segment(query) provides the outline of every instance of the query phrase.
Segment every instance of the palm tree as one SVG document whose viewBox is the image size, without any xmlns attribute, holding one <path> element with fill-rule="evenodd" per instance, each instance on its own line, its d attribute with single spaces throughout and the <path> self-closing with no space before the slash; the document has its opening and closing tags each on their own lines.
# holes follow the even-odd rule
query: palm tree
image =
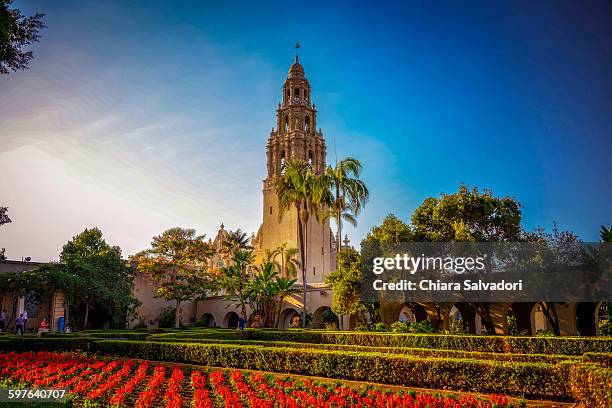
<svg viewBox="0 0 612 408">
<path fill-rule="evenodd" d="M 294 288 L 296 281 L 295 279 L 289 279 L 281 277 L 277 277 L 276 282 L 276 287 L 277 291 L 276 294 L 279 299 L 278 304 L 278 312 L 277 319 L 273 327 L 277 327 L 280 323 L 281 316 L 282 312 L 282 306 L 285 298 L 295 293 L 299 292 L 299 289 Z"/>
<path fill-rule="evenodd" d="M 297 248 L 289 247 L 287 242 L 283 242 L 279 247 L 271 251 L 266 250 L 266 258 L 275 264 L 279 271 L 281 276 L 285 278 L 297 276 L 297 271 L 301 264 L 295 257 L 299 252 Z M 277 260 L 280 256 L 280 262 Z"/>
<path fill-rule="evenodd" d="M 224 254 L 231 258 L 240 250 L 251 250 L 250 239 L 247 234 L 240 229 L 235 230 L 237 231 L 229 231 L 226 239 L 223 241 L 221 250 L 223 254 Z"/>
<path fill-rule="evenodd" d="M 336 249 L 337 253 L 341 251 L 342 229 L 343 220 L 356 227 L 356 217 L 369 199 L 369 192 L 364 182 L 359 178 L 362 168 L 361 164 L 356 158 L 348 157 L 336 163 L 335 167 L 328 166 L 325 179 L 334 194 L 333 203 L 329 210 L 330 216 L 334 218 L 337 226 Z"/>
<path fill-rule="evenodd" d="M 242 315 L 246 318 L 246 303 L 248 299 L 247 282 L 247 269 L 253 264 L 254 256 L 252 251 L 243 249 L 235 253 L 234 257 L 232 259 L 233 265 L 221 268 L 222 278 L 222 286 L 227 290 L 230 295 L 229 297 L 234 300 L 237 300 L 240 307 Z"/>
<path fill-rule="evenodd" d="M 606 226 L 601 226 L 600 235 L 601 241 L 604 242 L 612 242 L 612 226 L 611 226 L 608 228 L 604 227 Z"/>
<path fill-rule="evenodd" d="M 306 326 L 306 298 L 307 290 L 306 267 L 306 255 L 305 248 L 307 236 L 307 227 L 310 214 L 315 215 L 319 223 L 323 219 L 325 204 L 330 202 L 330 194 L 323 177 L 319 177 L 314 174 L 310 165 L 306 161 L 293 159 L 285 162 L 283 166 L 282 176 L 276 181 L 276 191 L 279 202 L 279 218 L 282 218 L 286 211 L 295 208 L 297 214 L 300 260 L 302 272 L 303 298 L 302 325 Z"/>
</svg>

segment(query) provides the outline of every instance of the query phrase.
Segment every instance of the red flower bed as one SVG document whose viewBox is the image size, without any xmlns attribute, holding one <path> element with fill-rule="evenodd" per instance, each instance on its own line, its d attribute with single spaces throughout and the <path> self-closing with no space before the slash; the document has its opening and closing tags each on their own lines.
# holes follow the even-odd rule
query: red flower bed
<svg viewBox="0 0 612 408">
<path fill-rule="evenodd" d="M 232 408 L 250 407 L 255 408 L 331 408 L 350 407 L 457 408 L 499 408 L 510 407 L 506 397 L 493 395 L 485 399 L 465 394 L 456 398 L 431 394 L 419 394 L 370 386 L 352 387 L 338 383 L 334 385 L 303 379 L 282 378 L 259 372 L 244 372 L 237 370 L 195 370 L 191 367 L 179 366 L 170 369 L 165 365 L 127 359 L 109 359 L 77 354 L 46 352 L 32 353 L 0 353 L 0 381 L 9 384 L 51 388 L 66 388 L 73 397 L 76 405 L 122 406 L 179 408 L 184 407 L 207 408 L 219 407 Z"/>
</svg>

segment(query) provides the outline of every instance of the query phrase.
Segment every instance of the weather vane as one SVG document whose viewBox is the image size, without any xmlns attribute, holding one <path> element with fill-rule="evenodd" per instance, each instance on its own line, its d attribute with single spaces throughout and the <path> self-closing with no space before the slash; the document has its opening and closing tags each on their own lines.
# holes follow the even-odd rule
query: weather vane
<svg viewBox="0 0 612 408">
<path fill-rule="evenodd" d="M 296 51 L 296 62 L 298 59 L 298 49 L 302 47 L 301 46 L 299 42 L 300 41 L 296 41 L 296 43 L 294 47 Z"/>
</svg>

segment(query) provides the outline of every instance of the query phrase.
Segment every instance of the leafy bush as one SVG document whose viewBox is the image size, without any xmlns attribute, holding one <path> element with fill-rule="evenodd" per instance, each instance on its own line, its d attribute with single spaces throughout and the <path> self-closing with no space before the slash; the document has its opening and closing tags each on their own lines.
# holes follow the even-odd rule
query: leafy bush
<svg viewBox="0 0 612 408">
<path fill-rule="evenodd" d="M 392 324 L 391 325 L 391 331 L 395 333 L 408 333 L 408 322 L 397 321 Z"/>
<path fill-rule="evenodd" d="M 408 322 L 397 321 L 391 325 L 391 331 L 398 333 L 432 333 L 435 331 L 434 327 L 430 325 L 427 321 L 416 322 L 412 323 Z"/>
<path fill-rule="evenodd" d="M 592 364 L 581 364 L 570 367 L 569 376 L 568 380 L 570 391 L 573 398 L 583 403 L 583 406 L 591 408 L 608 408 L 612 406 L 612 369 L 602 367 Z"/>
<path fill-rule="evenodd" d="M 247 330 L 243 331 L 229 330 L 196 330 L 156 335 L 152 338 L 204 339 L 280 341 L 327 344 L 340 344 L 376 347 L 395 347 L 426 348 L 469 351 L 542 354 L 581 355 L 586 352 L 612 352 L 612 342 L 611 338 L 595 337 L 533 337 L 511 336 L 476 336 L 432 334 L 377 333 L 369 332 L 324 331 L 290 330 L 286 331 L 276 330 Z"/>
<path fill-rule="evenodd" d="M 235 345 L 122 341 L 100 341 L 91 342 L 91 351 L 112 355 L 214 366 L 239 368 L 329 377 L 342 379 L 361 380 L 400 385 L 433 388 L 450 387 L 463 390 L 516 394 L 545 398 L 564 398 L 570 394 L 566 384 L 569 364 L 524 363 L 463 359 L 420 358 L 411 356 L 371 353 L 285 348 L 262 348 L 258 346 Z"/>
<path fill-rule="evenodd" d="M 417 356 L 422 357 L 453 358 L 468 358 L 503 361 L 528 362 L 544 362 L 553 364 L 563 361 L 580 361 L 582 357 L 574 356 L 553 355 L 543 354 L 520 354 L 506 353 L 474 352 L 455 350 L 447 350 L 420 348 L 386 347 L 377 347 L 359 346 L 335 344 L 320 344 L 274 341 L 240 340 L 187 339 L 158 338 L 151 340 L 162 342 L 214 344 L 255 345 L 262 347 L 287 347 L 297 349 L 313 349 L 339 351 L 368 352 L 384 353 Z"/>
<path fill-rule="evenodd" d="M 449 326 L 449 330 L 451 334 L 469 334 L 469 330 L 465 321 L 461 318 L 456 320 L 455 319 L 451 320 Z"/>
<path fill-rule="evenodd" d="M 174 327 L 175 321 L 175 309 L 171 307 L 167 307 L 163 309 L 162 314 L 159 321 L 159 327 L 162 328 L 170 328 Z"/>
<path fill-rule="evenodd" d="M 548 330 L 539 330 L 536 332 L 536 336 L 541 337 L 554 337 L 555 335 L 556 334 L 552 331 Z"/>
<path fill-rule="evenodd" d="M 594 362 L 604 367 L 611 367 L 612 369 L 612 353 L 585 353 L 584 358 L 585 360 L 590 362 Z"/>
</svg>

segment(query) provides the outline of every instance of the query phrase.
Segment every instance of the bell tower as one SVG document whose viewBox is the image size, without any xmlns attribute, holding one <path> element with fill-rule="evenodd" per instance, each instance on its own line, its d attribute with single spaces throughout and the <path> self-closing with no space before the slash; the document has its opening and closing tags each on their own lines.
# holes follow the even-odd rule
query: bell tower
<svg viewBox="0 0 612 408">
<path fill-rule="evenodd" d="M 266 250 L 274 250 L 286 242 L 290 247 L 299 248 L 297 221 L 297 215 L 294 208 L 284 213 L 283 218 L 279 220 L 279 207 L 275 187 L 277 179 L 281 176 L 282 167 L 285 160 L 298 159 L 309 162 L 315 174 L 322 174 L 326 167 L 326 146 L 322 131 L 317 129 L 317 110 L 311 99 L 311 88 L 296 53 L 295 62 L 291 65 L 282 89 L 282 97 L 276 110 L 276 129 L 272 128 L 266 144 L 267 176 L 263 183 L 263 222 L 253 242 L 258 261 L 262 260 Z M 335 244 L 328 220 L 319 225 L 314 216 L 311 216 L 307 226 L 308 231 L 305 249 L 307 256 L 306 272 L 309 285 L 323 282 L 326 275 L 335 269 Z M 298 272 L 297 280 L 301 283 L 301 274 Z"/>
<path fill-rule="evenodd" d="M 294 159 L 299 159 L 310 162 L 315 174 L 321 174 L 325 169 L 326 147 L 322 132 L 316 129 L 316 107 L 311 102 L 311 87 L 305 76 L 303 68 L 296 55 L 295 62 L 291 65 L 287 78 L 284 82 L 282 94 L 282 100 L 279 104 L 276 113 L 276 128 L 271 131 L 267 146 L 267 157 L 268 169 L 267 180 L 271 181 L 280 175 L 283 160 Z"/>
</svg>

